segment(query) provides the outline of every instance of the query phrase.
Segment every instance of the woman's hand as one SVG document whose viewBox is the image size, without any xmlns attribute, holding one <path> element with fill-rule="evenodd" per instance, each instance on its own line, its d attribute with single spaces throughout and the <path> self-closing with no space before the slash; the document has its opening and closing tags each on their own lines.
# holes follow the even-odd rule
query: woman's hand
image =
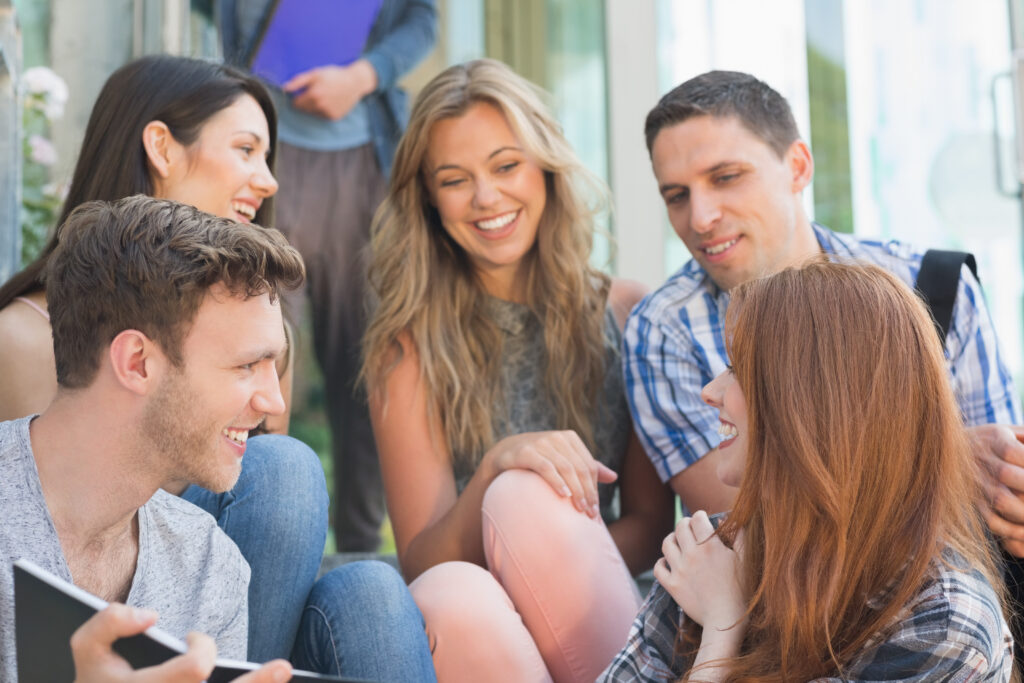
<svg viewBox="0 0 1024 683">
<path fill-rule="evenodd" d="M 490 467 L 494 477 L 507 469 L 528 469 L 540 475 L 559 494 L 571 498 L 577 509 L 593 517 L 599 516 L 597 484 L 615 481 L 618 475 L 608 467 L 594 459 L 576 432 L 569 430 L 524 433 L 504 438 L 497 443 L 485 454 L 482 464 Z"/>
<path fill-rule="evenodd" d="M 666 537 L 662 546 L 663 556 L 654 566 L 654 576 L 669 593 L 690 619 L 703 626 L 706 634 L 710 629 L 721 631 L 729 630 L 738 625 L 737 634 L 741 637 L 745 626 L 747 603 L 740 581 L 742 566 L 742 532 L 735 538 L 734 550 L 725 546 L 715 533 L 706 513 L 699 510 L 692 518 L 683 518 L 676 527 L 675 531 Z"/>
</svg>

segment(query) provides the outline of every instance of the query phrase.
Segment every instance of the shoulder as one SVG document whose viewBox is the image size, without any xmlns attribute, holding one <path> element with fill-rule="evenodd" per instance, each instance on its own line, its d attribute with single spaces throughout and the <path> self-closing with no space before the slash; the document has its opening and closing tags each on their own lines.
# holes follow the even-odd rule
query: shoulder
<svg viewBox="0 0 1024 683">
<path fill-rule="evenodd" d="M 899 277 L 904 283 L 913 288 L 915 284 L 924 250 L 916 246 L 892 239 L 862 238 L 847 234 L 836 233 L 819 225 L 814 225 L 819 242 L 834 260 L 872 263 Z"/>
<path fill-rule="evenodd" d="M 18 417 L 33 412 L 41 412 L 49 403 L 56 391 L 56 376 L 51 329 L 48 321 L 36 311 L 21 302 L 13 302 L 0 310 L 0 375 L 4 380 L 0 385 L 0 419 Z"/>
<path fill-rule="evenodd" d="M 231 578 L 248 583 L 249 567 L 235 544 L 218 526 L 215 519 L 208 513 L 194 505 L 161 489 L 157 491 L 144 507 L 150 517 L 151 544 L 149 549 L 158 555 L 157 561 L 167 563 L 189 573 L 203 572 L 226 579 Z"/>
<path fill-rule="evenodd" d="M 627 354 L 642 347 L 648 349 L 652 344 L 652 339 L 666 341 L 680 349 L 690 347 L 695 339 L 714 338 L 721 333 L 722 315 L 728 302 L 728 293 L 720 291 L 707 274 L 695 261 L 691 260 L 653 292 L 645 296 L 633 308 L 627 320 L 623 333 L 625 350 Z"/>
<path fill-rule="evenodd" d="M 984 679 L 1009 669 L 1012 664 L 1012 640 L 995 591 L 983 575 L 974 570 L 956 568 L 945 562 L 936 559 L 931 578 L 907 606 L 891 634 L 881 643 L 867 652 L 860 663 L 854 665 L 858 679 L 891 680 L 897 670 L 904 674 L 915 672 L 938 676 L 971 670 Z M 962 564 L 950 556 L 945 556 L 955 564 Z"/>
<path fill-rule="evenodd" d="M 612 312 L 620 329 L 622 329 L 631 311 L 650 291 L 648 287 L 638 281 L 620 278 L 612 278 L 608 296 L 608 307 Z"/>
</svg>

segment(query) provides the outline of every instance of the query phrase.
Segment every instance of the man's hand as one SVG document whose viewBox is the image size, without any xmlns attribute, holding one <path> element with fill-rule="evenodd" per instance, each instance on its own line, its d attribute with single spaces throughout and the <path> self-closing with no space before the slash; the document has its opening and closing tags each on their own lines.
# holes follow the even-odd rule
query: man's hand
<svg viewBox="0 0 1024 683">
<path fill-rule="evenodd" d="M 332 120 L 339 120 L 349 113 L 362 98 L 377 88 L 377 75 L 372 65 L 365 59 L 360 59 L 346 66 L 326 65 L 298 74 L 284 84 L 283 88 L 286 93 L 297 93 L 293 99 L 293 105 L 300 110 Z"/>
<path fill-rule="evenodd" d="M 1020 426 L 990 424 L 968 428 L 972 441 L 972 449 L 980 467 L 985 498 L 979 506 L 992 533 L 999 538 L 1004 550 L 1016 557 L 1024 557 L 1024 427 Z"/>
<path fill-rule="evenodd" d="M 156 622 L 157 614 L 150 610 L 137 609 L 113 602 L 105 609 L 93 616 L 73 634 L 70 642 L 76 671 L 75 683 L 200 683 L 208 678 L 214 667 L 216 655 L 216 647 L 211 637 L 197 633 L 190 633 L 186 638 L 189 651 L 157 666 L 136 671 L 111 648 L 116 639 L 141 633 Z M 291 679 L 291 666 L 282 659 L 266 664 L 259 669 L 236 679 L 240 683 L 282 683 Z"/>
</svg>

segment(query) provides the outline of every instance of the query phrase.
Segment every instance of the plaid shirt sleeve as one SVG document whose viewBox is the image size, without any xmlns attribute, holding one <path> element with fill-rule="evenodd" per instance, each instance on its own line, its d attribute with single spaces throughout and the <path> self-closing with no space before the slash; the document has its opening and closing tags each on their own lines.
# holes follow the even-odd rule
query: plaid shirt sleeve
<svg viewBox="0 0 1024 683">
<path fill-rule="evenodd" d="M 717 411 L 703 403 L 700 397 L 702 387 L 725 368 L 724 344 L 718 349 L 717 339 L 710 342 L 710 350 L 694 341 L 687 309 L 653 311 L 642 303 L 629 318 L 623 336 L 623 363 L 627 398 L 639 438 L 662 481 L 666 482 L 705 455 L 717 445 Z M 672 321 L 661 319 L 665 316 L 676 316 Z"/>
<path fill-rule="evenodd" d="M 994 591 L 978 572 L 954 571 L 940 564 L 937 578 L 926 587 L 908 608 L 895 631 L 880 643 L 869 647 L 843 672 L 845 676 L 817 679 L 822 682 L 899 681 L 1004 682 L 1009 680 L 1013 663 L 1013 642 Z"/>
<path fill-rule="evenodd" d="M 1021 424 L 1021 408 L 1012 377 L 1002 359 L 991 319 L 980 286 L 967 266 L 963 266 L 950 333 L 947 338 L 947 354 L 953 387 L 966 424 L 972 426 L 987 424 Z"/>
<path fill-rule="evenodd" d="M 619 683 L 676 681 L 684 672 L 672 668 L 673 654 L 677 633 L 685 616 L 668 592 L 655 581 L 631 628 L 627 643 L 597 680 L 597 683 Z"/>
</svg>

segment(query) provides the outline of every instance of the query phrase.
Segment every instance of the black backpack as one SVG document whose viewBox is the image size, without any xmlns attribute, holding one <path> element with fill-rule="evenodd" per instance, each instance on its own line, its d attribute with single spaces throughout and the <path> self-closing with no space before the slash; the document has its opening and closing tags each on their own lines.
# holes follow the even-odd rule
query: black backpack
<svg viewBox="0 0 1024 683">
<path fill-rule="evenodd" d="M 930 249 L 926 252 L 923 258 L 915 287 L 916 291 L 928 308 L 935 324 L 937 333 L 943 346 L 949 330 L 957 293 L 962 266 L 966 263 L 974 277 L 978 278 L 976 260 L 971 253 Z"/>
</svg>

